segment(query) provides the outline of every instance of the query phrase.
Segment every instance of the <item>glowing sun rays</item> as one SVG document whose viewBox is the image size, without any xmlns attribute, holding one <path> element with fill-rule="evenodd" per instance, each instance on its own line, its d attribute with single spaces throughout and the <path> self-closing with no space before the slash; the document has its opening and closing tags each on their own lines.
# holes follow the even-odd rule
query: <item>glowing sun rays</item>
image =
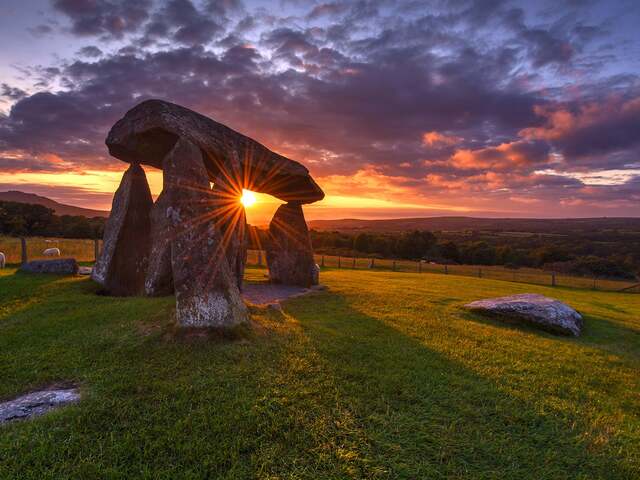
<svg viewBox="0 0 640 480">
<path fill-rule="evenodd" d="M 243 189 L 242 191 L 242 195 L 240 199 L 241 204 L 246 208 L 249 208 L 256 204 L 257 199 L 256 196 L 253 192 L 249 190 Z"/>
</svg>

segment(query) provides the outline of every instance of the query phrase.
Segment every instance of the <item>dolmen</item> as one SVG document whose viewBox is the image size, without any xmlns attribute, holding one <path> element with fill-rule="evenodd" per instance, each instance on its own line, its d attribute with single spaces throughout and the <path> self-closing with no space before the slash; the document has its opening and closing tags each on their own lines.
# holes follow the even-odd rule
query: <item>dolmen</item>
<svg viewBox="0 0 640 480">
<path fill-rule="evenodd" d="M 552 333 L 577 337 L 581 334 L 583 326 L 583 318 L 579 313 L 569 306 L 557 300 L 538 294 L 518 294 L 514 295 L 474 301 L 465 306 L 468 310 L 487 316 L 491 316 L 512 323 L 522 323 Z"/>
<path fill-rule="evenodd" d="M 104 293 L 117 296 L 149 296 L 176 295 L 176 323 L 183 327 L 233 327 L 248 321 L 248 311 L 241 296 L 242 282 L 247 253 L 247 228 L 244 210 L 239 201 L 243 189 L 270 194 L 286 203 L 279 208 L 269 228 L 271 237 L 267 247 L 267 259 L 271 282 L 308 287 L 319 282 L 302 205 L 322 200 L 324 194 L 303 165 L 271 151 L 256 141 L 189 109 L 161 100 L 148 100 L 137 105 L 113 126 L 105 141 L 111 155 L 130 164 L 113 199 L 111 213 L 105 225 L 104 245 L 91 277 L 102 286 Z M 154 203 L 142 165 L 147 165 L 163 170 L 163 190 Z"/>
</svg>

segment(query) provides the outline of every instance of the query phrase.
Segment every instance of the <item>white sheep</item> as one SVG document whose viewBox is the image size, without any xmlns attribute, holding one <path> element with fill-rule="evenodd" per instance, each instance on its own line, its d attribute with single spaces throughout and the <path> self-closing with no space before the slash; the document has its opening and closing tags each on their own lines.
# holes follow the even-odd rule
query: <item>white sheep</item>
<svg viewBox="0 0 640 480">
<path fill-rule="evenodd" d="M 60 256 L 61 254 L 60 249 L 58 248 L 48 248 L 43 251 L 43 255 L 46 256 Z"/>
<path fill-rule="evenodd" d="M 6 257 L 4 253 L 2 252 L 0 252 L 0 269 L 5 268 L 6 261 Z"/>
</svg>

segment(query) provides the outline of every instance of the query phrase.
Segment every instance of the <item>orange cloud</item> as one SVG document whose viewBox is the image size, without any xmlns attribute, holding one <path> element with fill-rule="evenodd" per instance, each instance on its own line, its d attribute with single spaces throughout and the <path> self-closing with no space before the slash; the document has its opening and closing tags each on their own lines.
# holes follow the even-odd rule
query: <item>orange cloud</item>
<svg viewBox="0 0 640 480">
<path fill-rule="evenodd" d="M 423 134 L 423 143 L 431 147 L 440 146 L 452 146 L 458 144 L 462 139 L 459 137 L 453 136 L 449 136 L 445 134 L 440 133 L 436 131 L 431 131 Z"/>
<path fill-rule="evenodd" d="M 541 163 L 546 163 L 549 159 L 549 150 L 548 146 L 540 143 L 523 141 L 516 141 L 514 142 L 504 143 L 494 147 L 487 147 L 475 150 L 465 149 L 458 150 L 451 158 L 449 163 L 453 166 L 462 170 L 477 169 L 484 169 L 505 170 L 520 166 Z"/>
<path fill-rule="evenodd" d="M 611 96 L 605 101 L 597 103 L 593 102 L 585 104 L 575 111 L 571 111 L 566 107 L 548 107 L 538 106 L 534 107 L 534 112 L 545 119 L 546 123 L 540 127 L 532 127 L 523 129 L 518 133 L 522 138 L 547 140 L 549 141 L 561 139 L 572 135 L 576 132 L 607 124 L 616 118 L 640 114 L 640 97 L 628 100 L 624 100 L 617 96 Z"/>
</svg>

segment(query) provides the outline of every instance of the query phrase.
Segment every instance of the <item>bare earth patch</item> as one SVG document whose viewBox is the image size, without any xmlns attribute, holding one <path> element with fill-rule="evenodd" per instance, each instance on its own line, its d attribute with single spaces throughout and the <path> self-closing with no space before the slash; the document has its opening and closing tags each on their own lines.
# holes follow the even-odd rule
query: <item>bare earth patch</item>
<svg viewBox="0 0 640 480">
<path fill-rule="evenodd" d="M 327 287 L 319 285 L 308 288 L 295 286 L 265 283 L 256 283 L 258 284 L 244 283 L 243 288 L 242 295 L 245 301 L 250 304 L 258 305 L 279 306 L 280 302 L 284 301 L 288 299 L 300 296 L 317 291 L 323 290 Z"/>
</svg>

